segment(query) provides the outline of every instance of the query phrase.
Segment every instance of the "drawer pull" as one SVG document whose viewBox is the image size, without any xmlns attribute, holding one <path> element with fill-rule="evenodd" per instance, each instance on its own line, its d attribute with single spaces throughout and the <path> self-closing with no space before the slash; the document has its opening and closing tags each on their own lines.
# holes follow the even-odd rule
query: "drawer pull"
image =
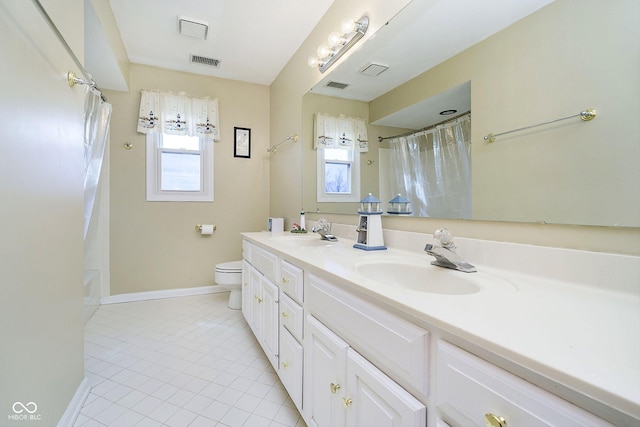
<svg viewBox="0 0 640 427">
<path fill-rule="evenodd" d="M 340 390 L 341 386 L 338 384 L 331 383 L 330 386 L 331 391 L 333 394 L 337 393 L 338 390 Z"/>
<path fill-rule="evenodd" d="M 282 283 L 285 284 L 289 282 L 290 280 L 288 278 L 284 277 L 282 279 Z"/>
<path fill-rule="evenodd" d="M 505 427 L 507 426 L 507 422 L 503 417 L 495 415 L 491 413 L 489 413 L 485 415 L 485 423 L 486 427 Z"/>
<path fill-rule="evenodd" d="M 349 408 L 352 404 L 353 403 L 352 399 L 344 398 L 344 397 L 342 398 L 343 404 L 343 405 L 345 408 Z"/>
<path fill-rule="evenodd" d="M 289 314 L 286 312 L 282 312 L 282 317 L 285 318 L 289 317 Z"/>
</svg>

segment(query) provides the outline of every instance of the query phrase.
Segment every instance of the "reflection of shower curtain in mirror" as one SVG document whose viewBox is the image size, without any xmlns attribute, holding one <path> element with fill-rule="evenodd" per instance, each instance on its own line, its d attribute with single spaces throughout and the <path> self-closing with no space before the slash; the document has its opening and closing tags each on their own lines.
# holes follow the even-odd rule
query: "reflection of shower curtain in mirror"
<svg viewBox="0 0 640 427">
<path fill-rule="evenodd" d="M 413 216 L 447 218 L 471 219 L 471 159 L 470 146 L 471 124 L 470 113 L 430 130 L 392 139 L 389 144 L 392 151 L 391 169 L 391 186 L 394 194 L 401 194 L 411 201 Z"/>
</svg>

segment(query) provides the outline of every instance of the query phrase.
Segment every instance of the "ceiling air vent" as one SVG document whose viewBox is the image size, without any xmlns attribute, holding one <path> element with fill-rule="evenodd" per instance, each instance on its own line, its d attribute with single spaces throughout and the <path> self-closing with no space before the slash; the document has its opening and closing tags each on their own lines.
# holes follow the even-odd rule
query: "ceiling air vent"
<svg viewBox="0 0 640 427">
<path fill-rule="evenodd" d="M 331 81 L 326 84 L 326 87 L 329 87 L 339 89 L 344 89 L 350 85 L 348 84 Z"/>
<path fill-rule="evenodd" d="M 212 66 L 219 68 L 220 63 L 221 61 L 217 59 L 196 55 L 191 55 L 191 60 L 189 62 L 202 64 Z"/>
<path fill-rule="evenodd" d="M 374 63 L 370 63 L 359 70 L 360 73 L 371 76 L 377 76 L 386 71 L 389 67 L 385 65 Z"/>
</svg>

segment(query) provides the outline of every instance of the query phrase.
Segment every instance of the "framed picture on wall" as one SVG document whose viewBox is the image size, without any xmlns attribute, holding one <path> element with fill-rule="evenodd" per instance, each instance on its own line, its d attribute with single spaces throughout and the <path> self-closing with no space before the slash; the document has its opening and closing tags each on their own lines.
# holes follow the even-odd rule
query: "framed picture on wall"
<svg viewBox="0 0 640 427">
<path fill-rule="evenodd" d="M 248 128 L 234 127 L 234 157 L 250 158 L 251 138 L 251 129 Z"/>
</svg>

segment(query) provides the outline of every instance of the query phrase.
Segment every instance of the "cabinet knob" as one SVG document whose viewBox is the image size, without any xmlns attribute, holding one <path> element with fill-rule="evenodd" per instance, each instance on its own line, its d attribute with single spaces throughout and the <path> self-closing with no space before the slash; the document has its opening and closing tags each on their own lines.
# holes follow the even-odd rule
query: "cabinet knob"
<svg viewBox="0 0 640 427">
<path fill-rule="evenodd" d="M 290 365 L 286 362 L 282 362 L 281 366 L 282 368 L 286 368 Z"/>
<path fill-rule="evenodd" d="M 285 318 L 289 317 L 289 314 L 286 312 L 282 312 L 282 317 Z"/>
<path fill-rule="evenodd" d="M 505 427 L 507 426 L 507 422 L 503 417 L 489 413 L 485 415 L 485 423 L 486 427 Z"/>
<path fill-rule="evenodd" d="M 282 279 L 282 283 L 285 284 L 289 282 L 290 280 L 288 278 L 284 277 Z"/>
<path fill-rule="evenodd" d="M 261 298 L 257 295 L 255 297 L 258 302 L 258 303 L 262 303 L 263 299 Z"/>
<path fill-rule="evenodd" d="M 245 287 L 248 286 L 248 282 L 244 282 L 243 284 Z"/>
<path fill-rule="evenodd" d="M 338 384 L 331 383 L 330 386 L 331 391 L 333 394 L 337 393 L 338 390 L 340 390 L 341 386 Z"/>
<path fill-rule="evenodd" d="M 352 399 L 343 397 L 342 399 L 344 408 L 347 408 L 351 406 L 353 402 Z"/>
</svg>

